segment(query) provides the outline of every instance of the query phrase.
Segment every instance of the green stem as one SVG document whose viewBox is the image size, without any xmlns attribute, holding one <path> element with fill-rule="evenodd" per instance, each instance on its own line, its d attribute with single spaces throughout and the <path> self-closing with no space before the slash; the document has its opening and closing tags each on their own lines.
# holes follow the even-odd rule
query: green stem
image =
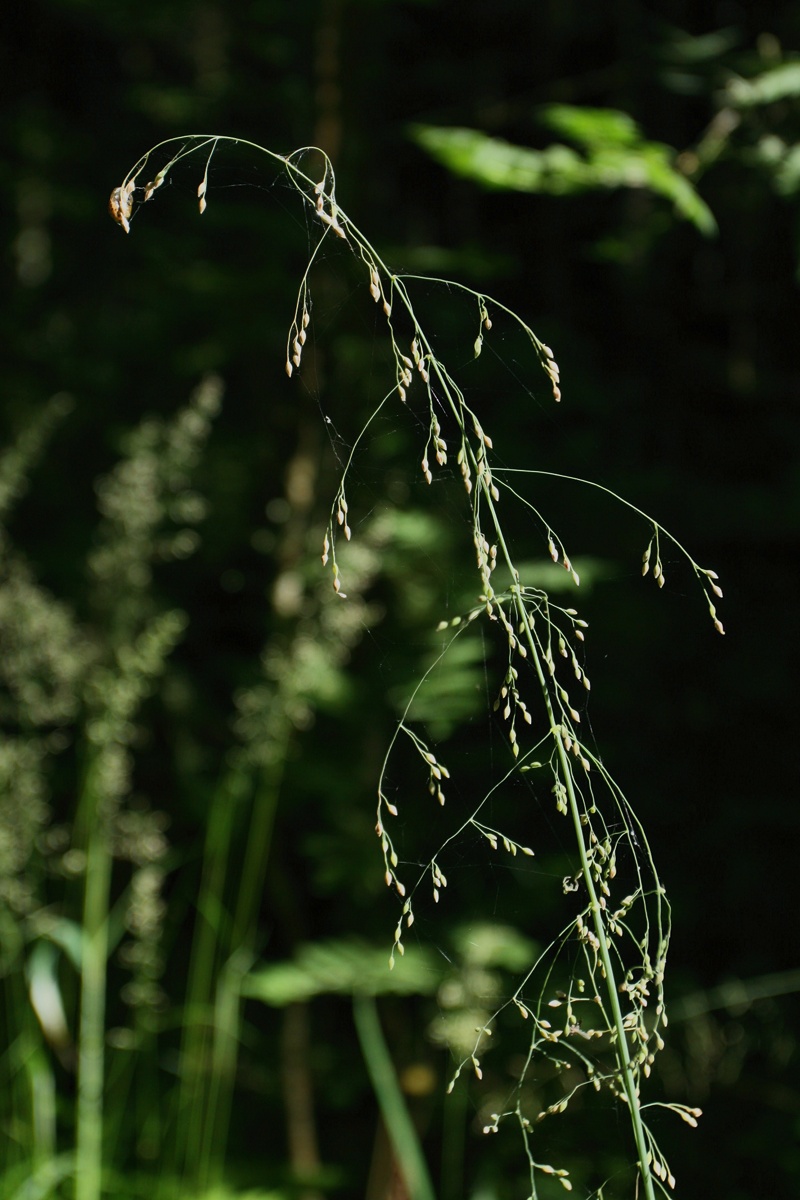
<svg viewBox="0 0 800 1200">
<path fill-rule="evenodd" d="M 592 920 L 598 941 L 609 1003 L 616 1037 L 616 1048 L 621 1080 L 630 1116 L 645 1200 L 655 1200 L 646 1135 L 640 1109 L 639 1097 L 624 1026 L 613 964 L 600 905 L 586 848 L 580 810 L 567 753 L 559 732 L 559 724 L 553 706 L 548 683 L 537 647 L 527 620 L 518 576 L 502 532 L 493 497 L 484 479 L 479 476 L 482 493 L 490 512 L 498 542 L 513 580 L 511 591 L 521 626 L 525 631 L 527 646 L 537 674 L 552 738 L 556 748 L 566 791 L 580 858 L 582 875 L 587 889 Z"/>
<path fill-rule="evenodd" d="M 111 872 L 111 858 L 107 842 L 107 832 L 98 812 L 100 806 L 95 784 L 104 750 L 100 750 L 87 775 L 86 801 L 89 814 L 84 896 L 78 1058 L 76 1169 L 75 1200 L 99 1200 L 102 1191 L 103 1107 L 105 1055 L 106 974 L 108 953 L 108 912 Z"/>
<path fill-rule="evenodd" d="M 197 907 L 197 919 L 193 941 L 187 993 L 181 1054 L 181 1079 L 179 1092 L 176 1143 L 179 1173 L 188 1185 L 199 1187 L 208 1183 L 203 1177 L 209 1168 L 209 1148 L 206 1143 L 205 1115 L 207 1104 L 206 1093 L 211 1054 L 210 1049 L 214 983 L 218 971 L 219 947 L 224 938 L 224 894 L 231 837 L 236 808 L 244 799 L 250 783 L 249 773 L 232 768 L 218 787 L 212 800 L 206 834 L 203 869 Z"/>
<path fill-rule="evenodd" d="M 435 1200 L 435 1194 L 417 1133 L 403 1097 L 381 1027 L 374 998 L 363 994 L 355 994 L 353 1000 L 355 1025 L 367 1069 L 393 1150 L 396 1162 L 405 1182 L 411 1200 Z"/>
<path fill-rule="evenodd" d="M 527 621 L 525 625 L 527 644 L 535 666 L 560 764 L 580 858 L 582 875 L 587 889 L 594 930 L 598 940 L 603 971 L 616 1037 L 616 1052 L 620 1068 L 620 1075 L 630 1116 L 644 1192 L 645 1200 L 655 1200 L 646 1136 L 640 1110 L 640 1102 L 625 1030 L 614 969 L 602 913 L 586 849 L 579 805 L 573 782 L 570 763 L 561 737 L 548 686 L 538 651 Z M 518 583 L 511 588 L 520 616 L 525 616 Z"/>
<path fill-rule="evenodd" d="M 460 1200 L 464 1194 L 464 1166 L 465 1136 L 468 1119 L 467 1109 L 468 1089 L 460 1086 L 449 1097 L 444 1109 L 443 1122 L 440 1187 L 442 1200 Z"/>
<path fill-rule="evenodd" d="M 260 772 L 239 882 L 238 895 L 234 918 L 231 943 L 234 952 L 244 946 L 251 949 L 256 914 L 261 903 L 278 803 L 289 746 L 291 730 L 288 723 L 280 722 L 280 726 L 271 739 L 272 759 Z"/>
<path fill-rule="evenodd" d="M 205 861 L 188 993 L 180 1104 L 179 1149 L 184 1180 L 197 1188 L 208 1189 L 221 1175 L 230 1116 L 238 1039 L 240 996 L 232 991 L 241 975 L 241 955 L 249 963 L 255 915 L 260 902 L 288 742 L 288 727 L 279 731 L 273 762 L 262 770 L 252 808 L 244 860 L 237 881 L 237 904 L 230 924 L 224 908 L 235 810 L 244 801 L 253 779 L 249 768 L 233 767 L 216 794 L 206 840 Z"/>
</svg>

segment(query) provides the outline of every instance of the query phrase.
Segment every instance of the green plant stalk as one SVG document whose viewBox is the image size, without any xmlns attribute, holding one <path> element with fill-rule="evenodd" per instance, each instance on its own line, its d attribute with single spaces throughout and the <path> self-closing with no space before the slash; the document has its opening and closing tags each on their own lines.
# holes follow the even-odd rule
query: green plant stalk
<svg viewBox="0 0 800 1200">
<path fill-rule="evenodd" d="M 25 1067 L 30 1080 L 32 1111 L 33 1141 L 33 1164 L 37 1167 L 46 1163 L 55 1155 L 56 1145 L 56 1088 L 53 1070 L 47 1054 L 38 1040 L 34 1041 L 35 1033 L 31 1029 L 30 1040 L 30 1047 L 27 1051 Z"/>
<path fill-rule="evenodd" d="M 216 790 L 206 830 L 203 868 L 197 906 L 197 921 L 193 940 L 180 1056 L 181 1076 L 178 1098 L 176 1145 L 178 1175 L 187 1183 L 201 1187 L 203 1172 L 209 1170 L 205 1120 L 207 1101 L 204 1087 L 208 1069 L 212 996 L 219 955 L 218 950 L 223 937 L 225 880 L 235 808 L 245 795 L 249 780 L 240 770 L 231 769 Z"/>
<path fill-rule="evenodd" d="M 617 990 L 616 979 L 601 911 L 586 851 L 578 802 L 565 749 L 558 733 L 559 724 L 554 711 L 548 685 L 530 629 L 525 619 L 526 640 L 533 659 L 546 710 L 551 735 L 556 745 L 563 774 L 580 857 L 582 874 L 586 883 L 595 931 L 598 938 L 615 1032 L 622 1084 L 629 1109 L 645 1200 L 655 1200 L 646 1139 Z M 512 590 L 515 608 L 522 619 L 526 617 L 516 570 L 503 535 L 493 496 L 471 444 L 466 442 L 472 468 L 489 511 L 497 540 L 514 583 Z M 431 347 L 417 324 L 405 286 L 387 271 L 395 284 L 396 292 L 412 320 L 459 428 L 464 433 L 464 407 L 453 394 L 448 377 L 440 367 Z M 380 257 L 374 254 L 376 262 L 386 270 Z M 687 555 L 696 571 L 694 561 Z M 365 243 L 372 255 L 372 247 Z"/>
<path fill-rule="evenodd" d="M 74 1175 L 75 1171 L 75 1157 L 71 1151 L 51 1157 L 47 1160 L 31 1174 L 26 1174 L 26 1177 L 19 1187 L 9 1193 L 4 1191 L 9 1200 L 47 1200 L 59 1194 L 57 1190 L 64 1179 Z"/>
<path fill-rule="evenodd" d="M 102 1189 L 103 1152 L 103 1110 L 105 1047 L 106 975 L 108 952 L 108 912 L 111 872 L 111 860 L 105 827 L 98 813 L 99 806 L 95 780 L 99 772 L 99 760 L 103 752 L 102 747 L 88 768 L 85 794 L 88 836 L 84 891 L 79 1028 L 77 1054 L 78 1066 L 75 1200 L 100 1200 Z"/>
<path fill-rule="evenodd" d="M 231 936 L 232 956 L 218 975 L 211 1063 L 211 1076 L 204 1115 L 205 1134 L 202 1151 L 203 1176 L 213 1183 L 213 1163 L 222 1164 L 230 1121 L 241 1009 L 241 980 L 251 964 L 254 923 L 261 897 L 288 745 L 288 724 L 285 741 L 274 762 L 261 773 L 252 811 L 244 862 L 238 886 L 238 896 Z"/>
<path fill-rule="evenodd" d="M 468 1119 L 467 1110 L 468 1093 L 466 1088 L 457 1088 L 450 1096 L 444 1108 L 443 1120 L 440 1188 L 441 1200 L 462 1200 L 464 1192 L 464 1164 L 465 1138 Z"/>
<path fill-rule="evenodd" d="M 405 1181 L 411 1200 L 436 1200 L 432 1183 L 416 1130 L 403 1097 L 381 1027 L 374 997 L 356 993 L 353 999 L 355 1025 L 365 1063 L 394 1153 L 397 1165 Z"/>
<path fill-rule="evenodd" d="M 588 891 L 593 924 L 598 939 L 615 1033 L 622 1085 L 629 1109 L 645 1200 L 655 1200 L 647 1143 L 616 984 L 616 979 L 603 920 L 585 845 L 579 807 L 565 748 L 558 734 L 559 725 L 553 707 L 548 685 L 531 631 L 527 623 L 517 572 L 505 540 L 493 497 L 479 460 L 466 437 L 464 443 L 477 481 L 490 514 L 496 537 L 513 581 L 512 593 L 518 614 L 523 619 L 528 647 L 533 659 L 546 710 L 550 731 L 558 752 L 577 840 L 582 872 Z M 359 240 L 395 283 L 395 291 L 412 320 L 419 338 L 426 350 L 428 359 L 441 387 L 461 433 L 465 434 L 465 407 L 453 393 L 448 376 L 441 368 L 426 337 L 417 324 L 410 299 L 402 282 L 392 275 L 372 249 L 359 235 Z M 691 557 L 686 554 L 697 575 L 701 573 Z M 351 224 L 347 222 L 348 231 L 353 232 Z"/>
<path fill-rule="evenodd" d="M 144 1006 L 136 1006 L 132 1014 L 135 1051 L 108 1055 L 105 1077 L 104 1144 L 106 1163 L 113 1164 L 120 1159 L 119 1148 L 127 1149 L 131 1142 L 131 1131 L 135 1130 L 135 1143 L 138 1154 L 141 1145 L 163 1147 L 162 1108 L 158 1085 L 160 1062 L 157 1033 L 152 1016 Z M 109 955 L 113 955 L 115 940 L 114 936 L 115 908 L 112 907 L 109 920 Z M 105 1184 L 108 1188 L 108 1172 Z"/>
<path fill-rule="evenodd" d="M 629 1111 L 646 1200 L 655 1200 L 646 1139 L 623 1019 L 614 969 L 599 901 L 587 855 L 579 806 L 573 783 L 570 764 L 561 738 L 547 682 L 532 634 L 526 620 L 525 625 L 527 645 L 534 663 L 550 725 L 551 734 L 557 750 L 567 793 L 570 811 L 580 858 L 582 875 L 588 892 L 595 933 L 598 939 L 609 1001 L 616 1035 L 616 1053 L 621 1068 L 620 1073 Z M 513 584 L 512 591 L 518 612 L 524 617 L 524 610 L 518 584 Z"/>
<path fill-rule="evenodd" d="M 233 922 L 231 944 L 234 951 L 248 946 L 253 937 L 254 919 L 261 901 L 272 838 L 291 734 L 291 725 L 281 718 L 277 723 L 280 727 L 269 735 L 273 754 L 268 765 L 261 768 L 258 776 L 246 844 L 245 855 L 238 884 L 237 903 Z"/>
<path fill-rule="evenodd" d="M 579 805 L 573 783 L 571 768 L 559 731 L 559 726 L 553 706 L 547 679 L 526 615 L 517 574 L 502 532 L 494 501 L 486 482 L 481 477 L 481 486 L 506 563 L 514 580 L 511 590 L 515 607 L 525 630 L 527 646 L 534 664 L 549 723 L 551 736 L 557 749 L 580 858 L 582 876 L 587 889 L 595 932 L 598 939 L 606 986 L 616 1037 L 616 1052 L 624 1091 L 630 1116 L 645 1200 L 655 1200 L 647 1143 L 623 1020 L 615 974 L 600 906 L 586 849 Z"/>
<path fill-rule="evenodd" d="M 225 931 L 224 899 L 235 807 L 243 800 L 252 780 L 251 773 L 241 767 L 233 768 L 218 790 L 206 837 L 205 862 L 198 906 L 199 922 L 194 943 L 186 1007 L 189 1014 L 182 1051 L 183 1073 L 179 1101 L 178 1145 L 183 1176 L 197 1187 L 208 1188 L 220 1176 L 230 1116 L 239 1013 L 238 998 L 233 1008 L 230 992 L 232 976 L 222 963 L 226 956 L 250 948 L 254 916 L 260 901 L 289 735 L 288 725 L 282 744 L 269 768 L 260 772 L 246 839 L 245 859 L 237 884 L 237 902 L 231 927 Z M 224 1029 L 216 1018 L 224 1012 Z"/>
<path fill-rule="evenodd" d="M 491 517 L 495 535 L 513 581 L 511 591 L 514 606 L 525 630 L 527 646 L 534 664 L 553 741 L 556 746 L 563 775 L 580 858 L 582 875 L 587 888 L 595 933 L 598 939 L 615 1033 L 620 1074 L 630 1116 L 639 1166 L 646 1200 L 655 1200 L 646 1139 L 617 990 L 616 979 L 599 902 L 585 846 L 579 806 L 572 779 L 571 768 L 559 731 L 548 684 L 527 619 L 517 572 L 503 534 L 494 499 L 477 457 L 468 442 L 468 452 L 472 467 Z M 433 358 L 433 366 L 459 427 L 463 431 L 463 414 L 450 388 L 448 379 Z"/>
<path fill-rule="evenodd" d="M 583 879 L 587 888 L 595 933 L 598 939 L 609 1001 L 616 1035 L 616 1053 L 621 1068 L 620 1073 L 629 1111 L 643 1186 L 646 1200 L 655 1200 L 647 1143 L 641 1114 L 639 1097 L 634 1077 L 620 1003 L 618 989 L 601 908 L 587 855 L 580 812 L 566 751 L 556 729 L 557 724 L 538 655 L 533 648 L 533 638 L 528 630 L 528 642 L 533 654 L 551 725 L 551 731 L 557 748 L 568 797 L 569 806 L 579 852 Z"/>
<path fill-rule="evenodd" d="M 582 873 L 589 895 L 593 922 L 600 949 L 600 953 L 616 1035 L 616 1054 L 621 1067 L 620 1072 L 628 1106 L 646 1200 L 655 1200 L 647 1143 L 641 1114 L 639 1097 L 632 1066 L 613 967 L 607 936 L 586 850 L 578 803 L 566 757 L 566 752 L 560 739 L 553 734 L 557 743 L 560 763 L 565 774 L 569 805 L 580 856 Z"/>
<path fill-rule="evenodd" d="M 203 1115 L 205 1134 L 199 1173 L 205 1187 L 218 1185 L 222 1178 L 232 1105 L 240 1035 L 243 980 L 252 965 L 252 956 L 244 947 L 234 952 L 218 973 L 215 990 L 213 1033 L 205 1111 Z"/>
</svg>

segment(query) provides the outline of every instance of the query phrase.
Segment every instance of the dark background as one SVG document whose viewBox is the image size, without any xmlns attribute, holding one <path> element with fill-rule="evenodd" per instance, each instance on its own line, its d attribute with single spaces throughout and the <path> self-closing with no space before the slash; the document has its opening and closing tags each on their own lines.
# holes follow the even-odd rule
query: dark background
<svg viewBox="0 0 800 1200">
<path fill-rule="evenodd" d="M 536 116 L 543 103 L 602 106 L 630 112 L 649 138 L 688 152 L 701 141 L 735 75 L 750 77 L 800 52 L 800 14 L 795 4 L 690 3 L 357 0 L 198 2 L 33 0 L 6 15 L 3 34 L 0 187 L 4 299 L 0 316 L 2 433 L 10 441 L 56 392 L 73 399 L 12 518 L 9 534 L 46 587 L 91 621 L 84 566 L 96 521 L 94 480 L 116 462 L 122 434 L 149 413 L 173 414 L 208 371 L 222 376 L 226 399 L 197 478 L 210 506 L 198 554 L 157 574 L 158 588 L 191 617 L 173 669 L 193 696 L 188 711 L 153 704 L 153 735 L 140 756 L 136 786 L 170 815 L 173 846 L 200 844 L 207 777 L 230 745 L 231 694 L 252 681 L 261 647 L 282 625 L 271 596 L 284 551 L 269 516 L 285 493 L 287 463 L 302 445 L 319 463 L 309 524 L 323 519 L 337 480 L 319 409 L 349 445 L 384 392 L 382 329 L 344 252 L 324 260 L 315 300 L 315 363 L 289 383 L 283 373 L 285 338 L 310 239 L 305 216 L 279 172 L 243 148 L 218 150 L 202 221 L 195 210 L 200 160 L 179 169 L 124 235 L 105 215 L 106 196 L 151 144 L 189 132 L 231 133 L 281 152 L 320 143 L 336 164 L 338 200 L 393 266 L 462 279 L 510 304 L 556 351 L 565 396 L 559 409 L 516 343 L 497 344 L 499 385 L 476 384 L 497 451 L 507 462 L 597 479 L 657 516 L 723 583 L 725 638 L 715 636 L 689 569 L 668 555 L 663 592 L 637 578 L 647 531 L 595 493 L 543 480 L 539 499 L 578 557 L 593 554 L 606 565 L 581 605 L 591 624 L 592 727 L 600 749 L 642 817 L 675 910 L 669 994 L 677 1015 L 656 1090 L 706 1110 L 699 1129 L 664 1132 L 682 1197 L 793 1197 L 800 1168 L 796 974 L 798 939 L 793 885 L 798 828 L 795 709 L 797 545 L 800 516 L 798 197 L 768 166 L 770 137 L 791 148 L 800 134 L 800 96 L 747 110 L 716 161 L 705 163 L 695 179 L 720 228 L 713 239 L 674 217 L 667 202 L 639 188 L 559 197 L 486 191 L 447 172 L 411 142 L 409 124 L 465 125 L 531 147 L 553 140 Z M 284 788 L 262 916 L 276 958 L 302 940 L 353 933 L 388 942 L 395 916 L 370 834 L 375 774 L 391 724 L 390 689 L 412 673 L 427 621 L 437 621 L 461 559 L 450 548 L 432 556 L 429 608 L 417 626 L 394 600 L 391 577 L 375 585 L 386 620 L 352 652 L 353 691 L 302 734 Z M 320 1116 L 322 1157 L 349 1170 L 342 1194 L 361 1194 L 355 1140 L 339 1136 L 351 1120 L 368 1146 L 375 1117 L 364 1081 L 326 1091 L 331 1111 Z M 358 495 L 365 514 L 418 449 L 420 430 L 392 416 L 380 447 L 360 465 Z M 316 1016 L 320 1081 L 336 1059 L 336 1008 Z M 257 1172 L 243 1116 L 232 1139 L 231 1162 L 247 1181 Z M 446 342 L 465 310 L 422 290 Z M 744 980 L 744 1002 L 731 1011 L 713 990 L 728 980 Z M 68 767 L 56 770 L 52 803 L 69 820 Z M 467 881 L 451 912 L 478 920 L 477 897 Z M 508 901 L 515 923 L 538 936 L 522 897 Z M 431 498 L 403 475 L 409 505 L 430 511 Z M 279 1100 L 266 1084 L 257 1103 L 280 1126 Z M 483 1144 L 470 1136 L 468 1179 L 479 1176 Z M 443 509 L 470 546 L 452 489 Z M 194 746 L 191 770 L 175 764 L 180 737 Z M 480 875 L 483 850 L 470 847 L 463 861 Z M 279 1133 L 270 1139 L 270 1170 L 283 1156 Z M 180 1003 L 179 967 L 163 987 Z M 760 999 L 747 987 L 775 975 Z M 702 1015 L 678 1019 L 689 1001 Z M 257 1104 L 243 1087 L 243 1114 Z"/>
</svg>

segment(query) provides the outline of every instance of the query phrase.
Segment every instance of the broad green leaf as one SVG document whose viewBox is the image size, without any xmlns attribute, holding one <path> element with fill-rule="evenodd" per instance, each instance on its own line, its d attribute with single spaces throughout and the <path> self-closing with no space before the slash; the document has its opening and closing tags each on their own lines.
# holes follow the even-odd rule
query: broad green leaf
<svg viewBox="0 0 800 1200">
<path fill-rule="evenodd" d="M 442 971 L 432 954 L 420 948 L 411 946 L 392 971 L 389 967 L 389 955 L 384 947 L 375 948 L 356 941 L 339 940 L 322 943 L 312 943 L 300 948 L 293 960 L 256 969 L 245 978 L 242 990 L 245 995 L 276 1007 L 280 1007 L 324 994 L 429 994 L 435 991 L 442 979 Z"/>
<path fill-rule="evenodd" d="M 466 966 L 476 966 L 486 968 L 501 968 L 513 972 L 524 971 L 535 958 L 538 951 L 537 944 L 513 927 L 489 922 L 484 922 L 458 927 L 454 937 L 454 943 Z"/>
<path fill-rule="evenodd" d="M 599 145 L 634 146 L 641 142 L 641 133 L 635 121 L 626 113 L 617 110 L 554 104 L 543 107 L 539 114 L 541 123 L 577 143 L 589 149 Z"/>
<path fill-rule="evenodd" d="M 424 683 L 416 689 L 409 713 L 411 721 L 422 722 L 433 740 L 443 740 L 457 725 L 485 708 L 485 664 L 486 648 L 480 637 L 479 630 L 466 630 L 452 640 L 445 654 L 441 657 L 442 635 L 437 635 L 435 666 L 426 673 Z M 410 697 L 410 689 L 406 685 L 391 692 L 390 697 L 400 711 L 405 711 Z M 422 670 L 431 666 L 429 662 Z"/>
<path fill-rule="evenodd" d="M 565 569 L 562 562 L 555 563 L 546 558 L 520 562 L 518 569 L 521 580 L 525 586 L 540 588 L 548 593 L 556 594 L 562 592 L 575 594 L 575 583 L 571 572 Z M 585 595 L 599 582 L 615 578 L 618 569 L 611 560 L 586 555 L 571 560 L 571 565 L 579 577 L 581 594 Z M 509 587 L 511 581 L 509 573 L 498 570 L 497 587 Z"/>
<path fill-rule="evenodd" d="M 644 140 L 636 123 L 626 114 L 606 109 L 583 109 L 557 105 L 544 110 L 544 121 L 581 144 L 583 153 L 557 143 L 541 150 L 520 147 L 471 129 L 416 126 L 411 132 L 416 142 L 434 158 L 456 174 L 472 179 L 484 187 L 554 195 L 566 195 L 627 187 L 647 189 L 670 200 L 677 215 L 692 222 L 706 236 L 716 232 L 715 218 L 687 178 L 674 167 L 675 150 L 663 144 Z"/>
<path fill-rule="evenodd" d="M 705 34 L 693 36 L 681 30 L 674 30 L 661 49 L 661 54 L 668 60 L 680 63 L 695 64 L 713 63 L 742 41 L 742 33 L 737 27 L 728 27 Z"/>
<path fill-rule="evenodd" d="M 519 147 L 471 129 L 418 126 L 412 131 L 413 139 L 434 158 L 456 174 L 469 178 L 487 187 L 508 190 L 565 194 L 587 189 L 591 184 L 587 164 L 577 152 L 565 146 L 556 145 L 540 151 Z"/>
<path fill-rule="evenodd" d="M 729 102 L 735 107 L 744 108 L 773 103 L 783 99 L 800 97 L 800 60 L 780 64 L 750 79 L 736 78 L 729 82 L 726 89 Z"/>
</svg>

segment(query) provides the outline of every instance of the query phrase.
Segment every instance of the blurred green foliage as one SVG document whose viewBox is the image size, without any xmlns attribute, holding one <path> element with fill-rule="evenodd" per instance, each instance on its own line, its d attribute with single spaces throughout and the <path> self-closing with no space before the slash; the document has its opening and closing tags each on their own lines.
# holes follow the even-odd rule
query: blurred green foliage
<svg viewBox="0 0 800 1200">
<path fill-rule="evenodd" d="M 371 1086 L 341 993 L 387 960 L 397 909 L 383 883 L 374 830 L 375 783 L 395 718 L 436 655 L 435 626 L 475 601 L 457 482 L 428 489 L 418 476 L 422 429 L 413 410 L 383 415 L 356 461 L 348 605 L 334 598 L 317 558 L 341 459 L 389 387 L 374 307 L 340 246 L 312 277 L 315 341 L 298 381 L 283 375 L 286 335 L 310 234 L 289 190 L 242 151 L 215 158 L 204 217 L 188 169 L 136 216 L 128 239 L 104 215 L 105 198 L 144 148 L 187 127 L 253 138 L 282 152 L 319 141 L 336 161 L 339 200 L 399 265 L 475 281 L 524 313 L 561 362 L 565 398 L 558 411 L 507 330 L 473 363 L 474 323 L 445 288 L 426 294 L 442 344 L 455 351 L 505 460 L 603 480 L 661 517 L 724 579 L 728 638 L 714 642 L 675 563 L 660 596 L 639 581 L 640 532 L 595 495 L 543 480 L 538 498 L 574 546 L 590 624 L 591 720 L 603 757 L 638 804 L 675 905 L 672 1035 L 653 1092 L 707 1110 L 698 1131 L 661 1129 L 682 1197 L 794 1197 L 798 1169 L 797 992 L 748 988 L 748 979 L 793 979 L 792 854 L 799 827 L 789 720 L 798 668 L 786 598 L 794 595 L 800 514 L 797 379 L 800 18 L 795 5 L 559 5 L 343 0 L 154 3 L 36 0 L 9 13 L 2 50 L 0 211 L 5 232 L 0 490 L 0 1162 L 7 1196 L 71 1195 L 87 853 L 100 847 L 107 872 L 104 1146 L 107 1195 L 376 1194 L 386 1154 Z M 509 1095 L 521 1047 L 504 1026 L 484 1078 L 442 1103 L 454 1042 L 516 985 L 525 950 L 559 914 L 561 879 L 574 869 L 544 788 L 535 783 L 496 797 L 497 816 L 538 846 L 535 861 L 507 866 L 477 838 L 455 846 L 447 902 L 426 907 L 407 959 L 430 965 L 403 997 L 399 961 L 381 996 L 383 1029 L 431 1164 L 442 1163 L 441 1200 L 525 1195 L 524 1158 L 511 1139 L 481 1137 L 488 1113 Z M 503 750 L 489 720 L 501 657 L 468 630 L 415 699 L 432 737 L 451 736 L 464 781 L 447 804 L 471 812 Z M 627 1194 L 613 1111 L 554 1132 L 580 1193 Z M 411 768 L 398 770 L 406 857 L 412 862 L 441 831 Z M 286 970 L 286 1000 L 309 996 L 307 1040 L 247 989 Z M 292 1151 L 291 1082 L 310 1086 L 314 1154 Z M 520 517 L 512 531 L 537 572 L 549 567 L 532 525 Z M 336 988 L 314 975 L 313 958 L 335 947 Z M 509 950 L 475 959 L 484 940 Z M 716 989 L 739 979 L 735 1000 Z"/>
<path fill-rule="evenodd" d="M 676 154 L 666 146 L 644 140 L 638 127 L 627 114 L 612 110 L 553 105 L 543 108 L 541 122 L 579 144 L 581 152 L 557 142 L 540 151 L 515 146 L 475 130 L 415 126 L 411 132 L 420 146 L 455 173 L 487 187 L 562 196 L 622 187 L 644 188 L 671 201 L 677 214 L 688 220 L 706 235 L 716 232 L 716 223 L 710 210 L 684 176 L 673 165 Z"/>
</svg>

